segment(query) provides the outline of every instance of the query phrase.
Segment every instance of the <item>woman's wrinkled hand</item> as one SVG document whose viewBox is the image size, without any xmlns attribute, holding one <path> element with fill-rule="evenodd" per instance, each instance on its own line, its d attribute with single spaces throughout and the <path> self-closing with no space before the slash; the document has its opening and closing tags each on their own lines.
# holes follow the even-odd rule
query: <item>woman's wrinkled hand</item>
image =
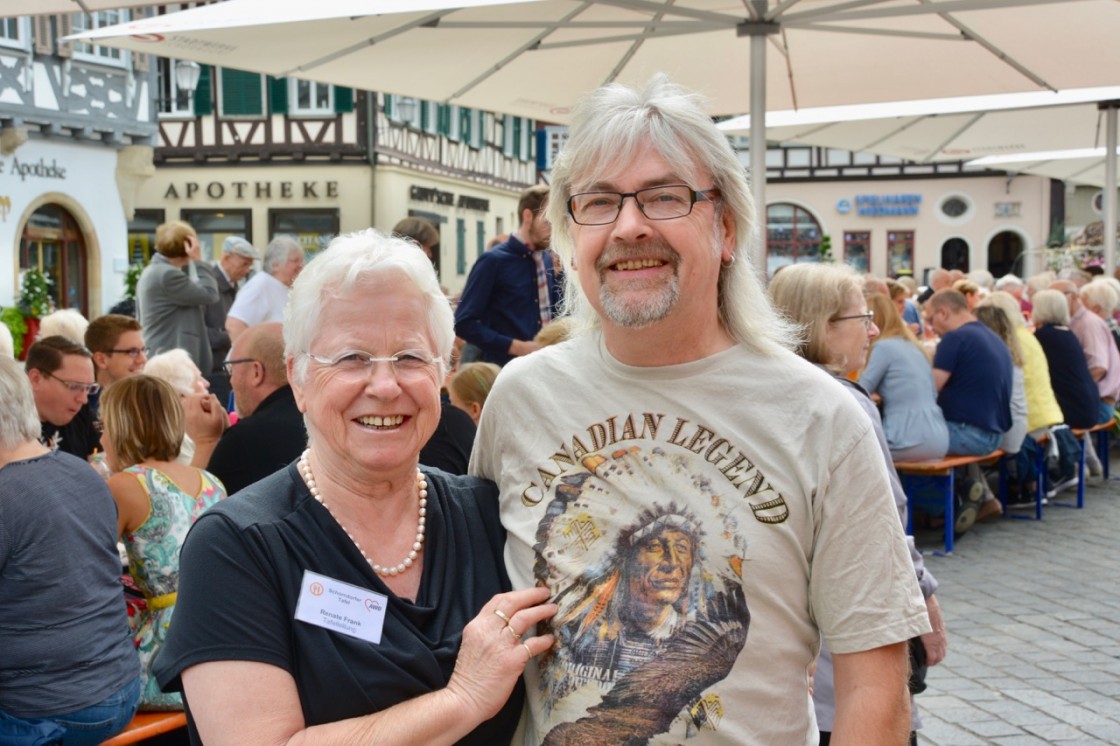
<svg viewBox="0 0 1120 746">
<path fill-rule="evenodd" d="M 458 698 L 472 711 L 484 713 L 484 719 L 493 717 L 506 702 L 530 658 L 548 650 L 555 640 L 552 635 L 531 636 L 532 629 L 540 622 L 553 616 L 558 608 L 555 603 L 547 603 L 550 593 L 547 588 L 536 587 L 495 595 L 464 629 L 462 642 L 455 668 L 447 688 L 449 692 Z"/>
<path fill-rule="evenodd" d="M 227 412 L 214 395 L 197 393 L 180 397 L 185 416 L 185 433 L 196 442 L 216 441 L 229 426 L 229 418 Z"/>
</svg>

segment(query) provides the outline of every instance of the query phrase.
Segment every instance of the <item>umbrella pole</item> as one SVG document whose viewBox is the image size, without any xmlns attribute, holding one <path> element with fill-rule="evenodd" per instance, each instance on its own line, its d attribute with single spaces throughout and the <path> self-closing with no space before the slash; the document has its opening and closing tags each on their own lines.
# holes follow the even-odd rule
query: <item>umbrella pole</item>
<svg viewBox="0 0 1120 746">
<path fill-rule="evenodd" d="M 765 129 L 766 103 L 766 35 L 757 33 L 750 35 L 750 184 L 752 189 L 755 211 L 752 239 L 752 259 L 756 271 L 765 280 L 767 273 L 767 217 L 765 193 L 766 181 L 766 155 L 767 151 Z"/>
<path fill-rule="evenodd" d="M 1110 277 L 1115 269 L 1115 257 L 1117 242 L 1117 151 L 1118 140 L 1117 125 L 1117 115 L 1120 102 L 1112 101 L 1102 105 L 1106 110 L 1105 186 L 1103 206 L 1104 250 L 1105 269 Z"/>
</svg>

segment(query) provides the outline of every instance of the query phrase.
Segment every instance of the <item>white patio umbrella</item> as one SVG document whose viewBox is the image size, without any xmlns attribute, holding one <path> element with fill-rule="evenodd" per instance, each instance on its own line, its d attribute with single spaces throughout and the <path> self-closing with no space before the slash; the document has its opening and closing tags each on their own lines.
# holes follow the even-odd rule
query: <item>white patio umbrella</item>
<svg viewBox="0 0 1120 746">
<path fill-rule="evenodd" d="M 1059 89 L 1115 84 L 1120 55 L 1114 32 L 1120 27 L 1120 3 L 1113 0 L 315 0 L 230 0 L 222 3 L 82 34 L 103 44 L 206 63 L 406 95 L 562 123 L 580 95 L 610 80 L 642 85 L 656 71 L 709 96 L 711 115 L 945 96 Z M 764 174 L 765 148 L 751 148 L 752 174 Z M 756 206 L 765 206 L 764 178 L 754 179 Z M 755 120 L 752 142 L 766 142 L 762 117 Z"/>
<path fill-rule="evenodd" d="M 11 17 L 100 11 L 107 10 L 167 4 L 158 0 L 1 0 L 0 5 L 0 17 Z"/>
<path fill-rule="evenodd" d="M 1012 94 L 821 108 L 804 111 L 767 111 L 767 137 L 772 142 L 799 143 L 883 155 L 924 163 L 965 160 L 972 166 L 1035 174 L 1104 187 L 1105 262 L 1111 271 L 1116 243 L 1116 205 L 1106 195 L 1116 195 L 1116 112 L 1120 102 L 1120 86 L 1043 93 Z M 749 115 L 722 122 L 719 127 L 729 134 L 747 134 L 750 130 Z M 1113 158 L 1105 157 L 1111 136 Z"/>
</svg>

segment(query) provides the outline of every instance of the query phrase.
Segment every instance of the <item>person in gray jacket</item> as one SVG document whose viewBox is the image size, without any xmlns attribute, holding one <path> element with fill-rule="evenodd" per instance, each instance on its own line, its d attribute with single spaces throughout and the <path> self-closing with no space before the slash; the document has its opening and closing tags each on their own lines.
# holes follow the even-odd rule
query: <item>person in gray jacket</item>
<svg viewBox="0 0 1120 746">
<path fill-rule="evenodd" d="M 156 234 L 156 254 L 142 273 L 137 288 L 138 315 L 145 331 L 145 338 L 154 355 L 176 347 L 186 350 L 200 370 L 209 371 L 213 369 L 213 359 L 204 316 L 205 308 L 219 299 L 217 284 L 211 272 L 197 269 L 201 259 L 201 247 L 196 233 L 190 225 L 179 220 L 159 225 Z"/>
</svg>

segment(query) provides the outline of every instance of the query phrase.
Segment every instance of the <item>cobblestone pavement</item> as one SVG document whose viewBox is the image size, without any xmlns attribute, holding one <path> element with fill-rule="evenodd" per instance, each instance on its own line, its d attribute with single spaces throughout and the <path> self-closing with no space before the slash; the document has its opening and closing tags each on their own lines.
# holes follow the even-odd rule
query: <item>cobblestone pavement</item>
<svg viewBox="0 0 1120 746">
<path fill-rule="evenodd" d="M 1004 519 L 976 525 L 956 546 L 952 557 L 927 556 L 927 565 L 942 584 L 938 594 L 950 632 L 948 659 L 929 671 L 927 691 L 915 698 L 925 721 L 918 743 L 938 746 L 1068 744 L 1120 744 L 1120 457 L 1114 448 L 1111 461 L 1113 481 L 1088 480 L 1083 510 L 1047 506 L 1041 522 Z M 937 548 L 940 535 L 922 532 L 917 538 L 920 548 Z M 1062 495 L 1075 500 L 1075 490 Z"/>
</svg>

